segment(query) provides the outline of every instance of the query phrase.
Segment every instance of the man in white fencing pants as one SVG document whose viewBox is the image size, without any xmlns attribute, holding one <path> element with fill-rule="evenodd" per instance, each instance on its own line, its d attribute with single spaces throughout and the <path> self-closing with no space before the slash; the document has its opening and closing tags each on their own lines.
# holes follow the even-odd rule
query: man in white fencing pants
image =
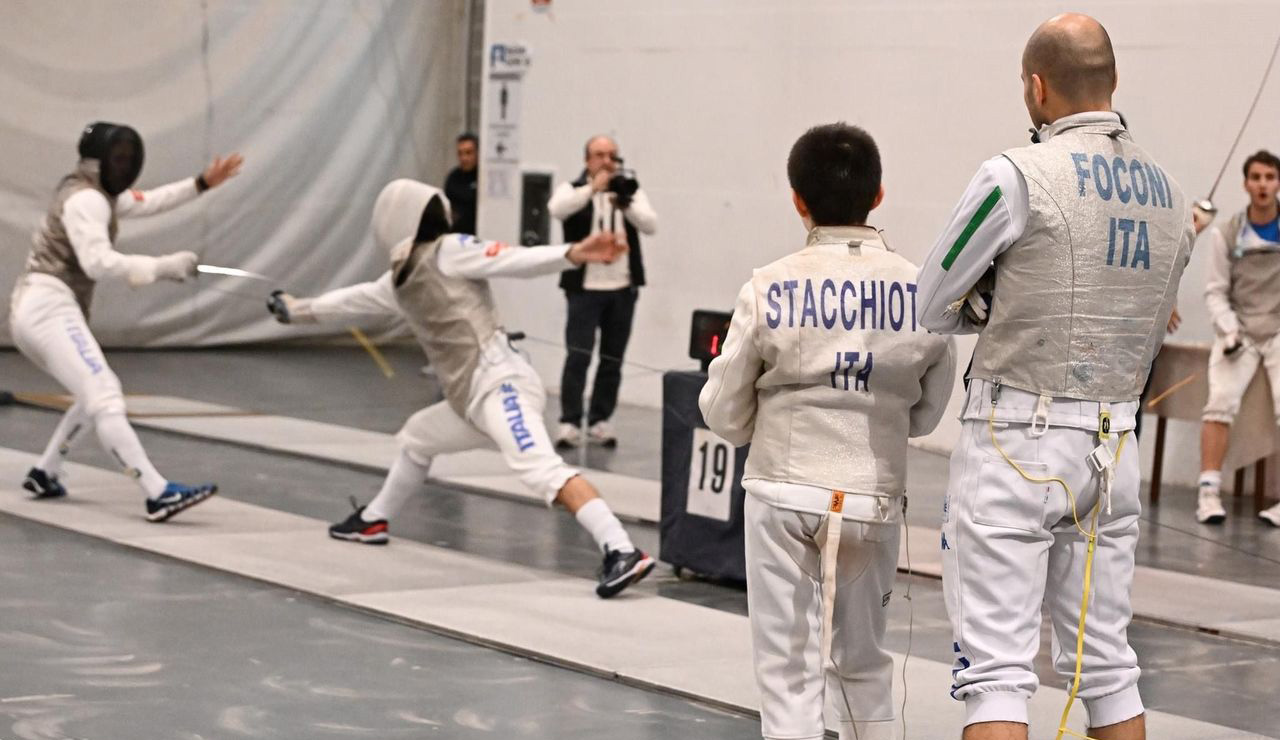
<svg viewBox="0 0 1280 740">
<path fill-rule="evenodd" d="M 1208 370 L 1209 397 L 1204 409 L 1201 439 L 1202 470 L 1198 483 L 1197 522 L 1216 525 L 1227 518 L 1220 496 L 1222 468 L 1227 451 L 1230 426 L 1240 408 L 1241 400 L 1261 362 L 1268 374 L 1276 419 L 1280 422 L 1280 298 L 1280 206 L 1277 202 L 1277 192 L 1280 188 L 1280 158 L 1263 149 L 1247 158 L 1244 164 L 1244 188 L 1251 199 L 1247 207 L 1210 232 L 1205 299 L 1216 333 Z M 1259 513 L 1259 518 L 1274 526 L 1280 526 L 1280 503 Z"/>
<path fill-rule="evenodd" d="M 865 131 L 842 123 L 811 128 L 793 146 L 787 165 L 795 206 L 809 233 L 804 248 L 756 271 L 740 292 L 722 354 L 713 361 L 699 402 L 709 428 L 735 445 L 752 444 L 744 475 L 748 600 L 756 678 L 761 694 L 762 734 L 767 739 L 808 740 L 824 737 L 823 702 L 829 699 L 839 720 L 841 740 L 884 740 L 893 737 L 892 659 L 883 646 L 887 607 L 893 587 L 905 490 L 907 439 L 933 430 L 942 415 L 954 381 L 955 359 L 950 340 L 926 332 L 915 319 L 916 266 L 889 250 L 878 231 L 864 223 L 883 195 L 878 147 Z"/>
<path fill-rule="evenodd" d="M 389 541 L 388 521 L 423 485 L 436 455 L 494 446 L 525 485 L 543 496 L 547 504 L 560 503 L 588 530 L 604 553 L 596 593 L 608 599 L 649 574 L 656 562 L 633 545 L 624 528 L 592 485 L 558 456 L 543 423 L 545 391 L 536 371 L 514 348 L 499 322 L 488 278 L 550 275 L 589 262 L 609 262 L 627 251 L 607 232 L 570 245 L 514 248 L 468 235 L 451 233 L 448 201 L 439 189 L 403 178 L 387 185 L 377 198 L 373 215 L 374 240 L 391 254 L 392 269 L 375 281 L 344 288 L 312 298 L 299 298 L 277 291 L 267 306 L 281 323 L 338 321 L 355 317 L 402 318 L 408 323 L 440 381 L 446 399 L 414 414 L 396 436 L 401 448 L 377 497 L 328 530 L 333 538 L 379 545 Z"/>
<path fill-rule="evenodd" d="M 80 160 L 76 170 L 61 180 L 46 215 L 34 235 L 24 274 L 18 281 L 11 300 L 10 328 L 18 350 L 72 393 L 73 402 L 60 421 L 41 458 L 28 473 L 22 485 L 38 498 L 57 498 L 68 493 L 61 479 L 61 465 L 73 442 L 90 425 L 105 448 L 128 476 L 135 478 L 146 494 L 146 517 L 160 522 L 216 493 L 214 484 L 190 485 L 165 480 L 152 464 L 128 421 L 121 386 L 87 325 L 95 283 L 105 279 L 123 279 L 136 288 L 162 279 L 182 281 L 195 276 L 197 254 L 186 250 L 158 257 L 118 253 L 114 248 L 119 218 L 148 216 L 171 210 L 237 174 L 242 160 L 238 155 L 215 160 L 200 175 L 147 191 L 130 189 L 144 166 L 144 148 L 139 134 L 128 126 L 96 121 L 85 128 L 79 143 Z"/>
<path fill-rule="evenodd" d="M 1110 103 L 1116 84 L 1114 56 L 1107 32 L 1093 18 L 1069 13 L 1043 23 L 1027 42 L 1022 61 L 1025 103 L 1037 129 L 1032 145 L 1010 150 L 982 164 L 922 267 L 919 280 L 922 324 L 937 332 L 979 332 L 959 441 L 953 453 L 942 530 L 944 592 L 955 640 L 954 697 L 967 703 L 966 740 L 1028 737 L 1028 700 L 1039 684 L 1032 665 L 1039 647 L 1042 603 L 1052 616 L 1055 668 L 1068 679 L 1076 673 L 1077 635 L 1087 566 L 1093 566 L 1078 693 L 1088 711 L 1089 736 L 1101 740 L 1145 738 L 1136 656 L 1126 641 L 1139 513 L 1138 447 L 1132 436 L 1137 400 L 1168 321 L 1193 241 L 1191 210 L 1178 186 L 1132 138 Z M 1096 552 L 1089 558 L 1089 541 L 1096 526 Z"/>
</svg>

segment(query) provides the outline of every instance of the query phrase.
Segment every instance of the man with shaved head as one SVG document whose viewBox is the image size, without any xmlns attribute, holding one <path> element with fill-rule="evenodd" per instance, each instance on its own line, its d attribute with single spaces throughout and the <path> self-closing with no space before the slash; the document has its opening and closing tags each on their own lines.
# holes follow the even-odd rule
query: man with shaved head
<svg viewBox="0 0 1280 740">
<path fill-rule="evenodd" d="M 1079 671 L 1078 696 L 1088 711 L 1088 736 L 1100 740 L 1145 738 L 1136 656 L 1126 640 L 1140 506 L 1138 448 L 1132 434 L 1139 395 L 1165 331 L 1194 238 L 1190 209 L 1180 188 L 1133 138 L 1110 104 L 1117 80 L 1111 40 L 1102 25 L 1088 16 L 1066 13 L 1043 23 L 1028 41 L 1022 59 L 1023 97 L 1034 126 L 1032 143 L 983 162 L 922 268 L 918 279 L 921 323 L 937 333 L 977 333 L 960 438 L 953 455 L 942 529 L 945 597 L 955 639 L 954 697 L 966 703 L 965 740 L 1024 739 L 1028 737 L 1028 700 L 1039 685 L 1033 665 L 1039 648 L 1042 605 L 1053 620 L 1054 666 L 1069 689 Z M 1083 641 L 1077 642 L 1085 583 L 1091 581 Z"/>
</svg>

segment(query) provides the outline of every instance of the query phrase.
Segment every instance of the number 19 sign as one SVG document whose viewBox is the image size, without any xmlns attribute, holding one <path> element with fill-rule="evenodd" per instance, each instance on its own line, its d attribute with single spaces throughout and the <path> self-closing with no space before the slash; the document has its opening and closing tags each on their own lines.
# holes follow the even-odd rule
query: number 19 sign
<svg viewBox="0 0 1280 740">
<path fill-rule="evenodd" d="M 690 472 L 686 509 L 688 513 L 726 522 L 730 520 L 730 502 L 736 464 L 736 448 L 730 443 L 704 428 L 694 428 L 693 433 Z"/>
</svg>

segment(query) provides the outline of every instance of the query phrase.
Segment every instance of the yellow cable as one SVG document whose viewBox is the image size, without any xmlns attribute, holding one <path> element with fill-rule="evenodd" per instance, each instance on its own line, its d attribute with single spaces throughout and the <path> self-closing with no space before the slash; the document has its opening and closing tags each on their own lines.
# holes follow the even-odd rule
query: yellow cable
<svg viewBox="0 0 1280 740">
<path fill-rule="evenodd" d="M 394 370 L 373 342 L 359 329 L 355 327 L 349 327 L 350 333 L 366 351 L 377 365 L 387 379 L 392 379 L 395 375 Z"/>
<path fill-rule="evenodd" d="M 1069 715 L 1077 695 L 1081 678 L 1085 629 L 1091 585 L 1092 568 L 1096 546 L 1098 521 L 1102 505 L 1101 496 L 1091 513 L 1091 530 L 1086 532 L 1079 520 L 1075 497 L 1070 487 L 1064 479 L 1050 476 L 1041 478 L 1029 475 L 1005 452 L 996 439 L 994 415 L 996 409 L 993 404 L 988 423 L 992 445 L 1005 461 L 1027 481 L 1035 483 L 1056 483 L 1061 486 L 1068 496 L 1075 526 L 1088 541 L 1080 613 L 1077 632 L 1076 659 L 1071 690 L 1060 723 L 1056 740 L 1061 740 L 1065 734 L 1084 740 L 1096 740 L 1089 736 L 1072 731 L 1067 726 Z M 1114 460 L 1119 461 L 1127 439 L 1127 432 L 1122 432 Z"/>
</svg>

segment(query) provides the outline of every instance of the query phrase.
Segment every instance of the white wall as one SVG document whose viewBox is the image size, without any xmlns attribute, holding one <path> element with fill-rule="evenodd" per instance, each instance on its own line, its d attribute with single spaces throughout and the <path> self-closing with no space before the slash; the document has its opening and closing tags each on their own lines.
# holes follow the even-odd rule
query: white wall
<svg viewBox="0 0 1280 740">
<path fill-rule="evenodd" d="M 872 218 L 899 252 L 921 260 L 980 161 L 1026 141 L 1029 124 L 1021 100 L 1019 61 L 1025 39 L 1041 20 L 1068 9 L 1092 13 L 1106 25 L 1116 46 L 1120 81 L 1116 101 L 1138 139 L 1193 198 L 1205 195 L 1251 100 L 1280 26 L 1280 4 L 1270 0 L 1216 2 L 1167 0 L 1063 3 L 1019 0 L 908 2 L 778 2 L 774 0 L 555 0 L 550 14 L 533 13 L 525 0 L 488 0 L 486 41 L 519 42 L 531 48 L 534 63 L 524 81 L 521 150 L 524 168 L 553 170 L 558 181 L 578 175 L 583 141 L 596 132 L 614 134 L 661 216 L 660 234 L 644 242 L 650 285 L 642 294 L 629 359 L 656 367 L 687 367 L 688 315 L 696 307 L 727 309 L 751 269 L 800 246 L 804 234 L 789 205 L 784 163 L 790 145 L 807 126 L 841 119 L 863 126 L 878 139 L 885 167 L 886 202 Z M 508 323 L 541 338 L 561 341 L 564 310 L 554 279 L 505 285 L 502 301 Z M 1280 116 L 1280 79 L 1273 80 L 1215 198 L 1224 211 L 1244 207 L 1237 173 L 1245 154 L 1264 146 L 1280 149 L 1274 123 Z M 1179 339 L 1209 339 L 1211 330 L 1202 309 L 1203 254 L 1197 254 L 1181 288 L 1180 304 L 1185 320 Z M 481 232 L 498 238 L 515 239 L 515 203 L 485 201 L 481 203 Z M 658 374 L 631 366 L 622 385 L 624 401 L 659 405 Z M 1175 424 L 1170 470 L 1184 478 L 1193 467 L 1192 425 Z M 562 357 L 557 349 L 533 347 L 541 372 L 555 388 Z M 948 448 L 959 426 L 949 418 L 933 441 Z"/>
<path fill-rule="evenodd" d="M 464 123 L 465 0 L 317 2 L 251 2 L 244 0 L 189 2 L 5 0 L 0 16 L 0 252 L 0 344 L 8 344 L 7 296 L 24 263 L 32 232 L 58 180 L 76 166 L 76 142 L 85 123 L 104 119 L 133 125 L 144 138 L 147 161 L 138 186 L 146 188 L 198 173 L 212 154 L 238 150 L 245 155 L 243 175 L 168 215 L 121 223 L 120 251 L 153 254 L 191 248 L 209 263 L 243 267 L 273 276 L 294 292 L 309 293 L 372 278 L 387 268 L 387 259 L 369 239 L 368 222 L 377 189 L 397 175 L 441 180 L 453 160 L 453 139 Z M 100 341 L 110 346 L 176 346 L 265 340 L 308 332 L 276 325 L 263 311 L 264 287 L 239 281 L 202 279 L 193 285 L 163 284 L 135 291 L 115 282 L 99 286 L 91 322 Z"/>
</svg>

